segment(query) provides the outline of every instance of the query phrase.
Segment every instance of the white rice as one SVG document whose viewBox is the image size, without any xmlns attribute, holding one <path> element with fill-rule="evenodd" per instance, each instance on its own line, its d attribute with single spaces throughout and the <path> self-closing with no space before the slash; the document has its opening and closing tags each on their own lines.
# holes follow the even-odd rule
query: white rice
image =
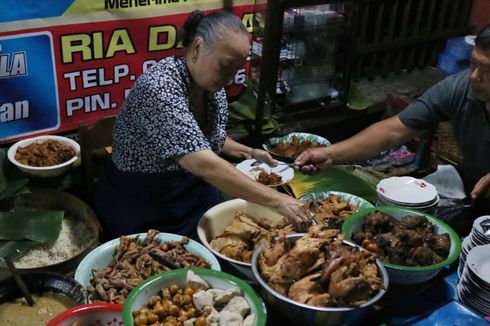
<svg viewBox="0 0 490 326">
<path fill-rule="evenodd" d="M 63 262 L 79 254 L 84 251 L 95 236 L 90 230 L 85 223 L 69 216 L 66 216 L 62 221 L 60 234 L 57 240 L 43 244 L 30 250 L 23 256 L 14 262 L 15 267 L 23 269 L 43 267 Z"/>
</svg>

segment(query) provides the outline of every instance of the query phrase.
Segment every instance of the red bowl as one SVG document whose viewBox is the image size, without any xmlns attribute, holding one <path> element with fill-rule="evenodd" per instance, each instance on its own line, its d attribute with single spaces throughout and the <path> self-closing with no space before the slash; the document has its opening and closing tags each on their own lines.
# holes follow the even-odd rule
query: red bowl
<svg viewBox="0 0 490 326">
<path fill-rule="evenodd" d="M 46 326 L 70 326 L 77 321 L 79 325 L 89 326 L 94 325 L 101 325 L 122 326 L 123 324 L 122 316 L 123 304 L 97 303 L 93 303 L 73 307 L 60 313 L 48 322 Z"/>
</svg>

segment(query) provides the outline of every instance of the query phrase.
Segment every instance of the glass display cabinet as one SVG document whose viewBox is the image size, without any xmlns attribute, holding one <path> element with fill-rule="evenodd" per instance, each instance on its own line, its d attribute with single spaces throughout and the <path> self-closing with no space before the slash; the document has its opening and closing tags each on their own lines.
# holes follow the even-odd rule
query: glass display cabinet
<svg viewBox="0 0 490 326">
<path fill-rule="evenodd" d="M 254 20 L 250 70 L 250 78 L 257 89 L 257 124 L 255 130 L 259 132 L 266 100 L 274 114 L 281 116 L 292 116 L 296 113 L 317 110 L 323 110 L 329 107 L 346 103 L 349 84 L 349 69 L 353 52 L 355 23 L 359 13 L 359 0 L 342 1 L 290 0 L 255 0 Z"/>
</svg>

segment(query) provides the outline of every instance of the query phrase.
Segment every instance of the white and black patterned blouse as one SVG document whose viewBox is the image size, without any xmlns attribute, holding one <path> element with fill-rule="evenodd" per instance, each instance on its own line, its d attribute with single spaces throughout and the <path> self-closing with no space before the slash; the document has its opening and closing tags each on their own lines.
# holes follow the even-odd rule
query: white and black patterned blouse
<svg viewBox="0 0 490 326">
<path fill-rule="evenodd" d="M 207 102 L 207 116 L 204 130 L 200 129 L 192 113 L 189 94 L 191 89 L 190 77 L 184 58 L 171 56 L 163 59 L 140 76 L 128 95 L 122 108 L 117 117 L 113 133 L 113 148 L 112 159 L 116 167 L 120 170 L 129 172 L 160 173 L 183 170 L 172 158 L 176 156 L 208 149 L 212 150 L 217 154 L 221 152 L 226 136 L 226 125 L 228 116 L 226 95 L 224 89 L 209 94 Z"/>
</svg>

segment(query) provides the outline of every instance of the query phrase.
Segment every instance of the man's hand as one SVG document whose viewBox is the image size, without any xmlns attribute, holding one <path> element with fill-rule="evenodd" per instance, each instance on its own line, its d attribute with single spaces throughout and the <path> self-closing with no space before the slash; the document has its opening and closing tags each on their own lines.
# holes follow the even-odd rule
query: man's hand
<svg viewBox="0 0 490 326">
<path fill-rule="evenodd" d="M 333 159 L 329 152 L 328 147 L 322 147 L 316 148 L 309 149 L 301 153 L 296 159 L 294 163 L 295 164 L 295 168 L 306 174 L 314 174 L 333 165 Z"/>
<path fill-rule="evenodd" d="M 481 197 L 486 193 L 489 188 L 490 184 L 490 173 L 488 173 L 479 180 L 474 187 L 471 193 L 471 198 L 474 199 Z"/>
</svg>

